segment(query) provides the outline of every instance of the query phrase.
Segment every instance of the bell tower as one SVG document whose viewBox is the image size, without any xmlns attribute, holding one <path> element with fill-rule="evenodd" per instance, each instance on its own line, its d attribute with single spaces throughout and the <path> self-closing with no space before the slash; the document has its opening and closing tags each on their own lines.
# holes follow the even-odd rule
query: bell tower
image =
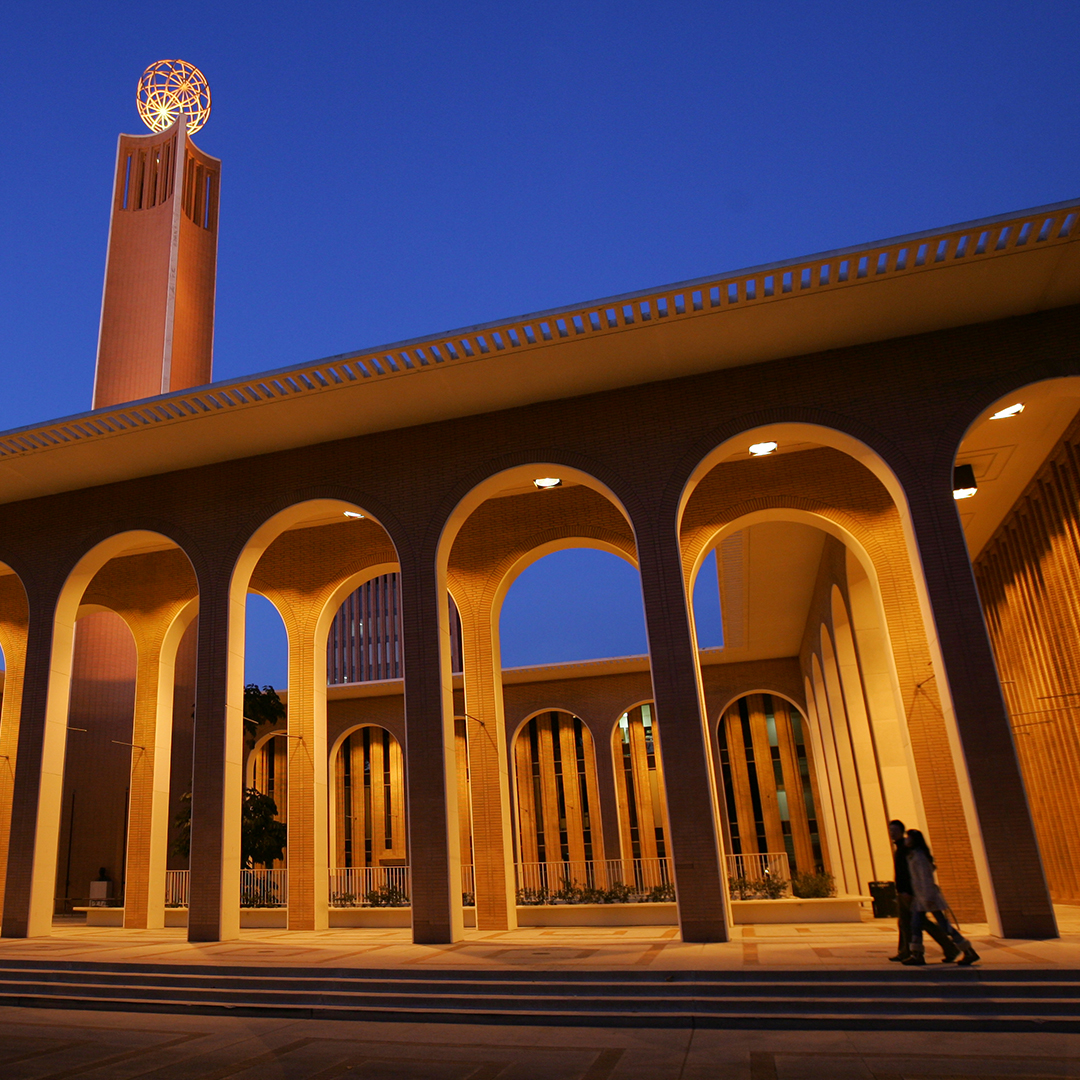
<svg viewBox="0 0 1080 1080">
<path fill-rule="evenodd" d="M 119 136 L 93 398 L 94 409 L 211 382 L 220 172 L 220 161 L 199 150 L 190 137 L 204 124 L 210 110 L 209 88 L 200 71 L 182 60 L 165 60 L 150 66 L 139 81 L 138 108 L 152 134 Z"/>
</svg>

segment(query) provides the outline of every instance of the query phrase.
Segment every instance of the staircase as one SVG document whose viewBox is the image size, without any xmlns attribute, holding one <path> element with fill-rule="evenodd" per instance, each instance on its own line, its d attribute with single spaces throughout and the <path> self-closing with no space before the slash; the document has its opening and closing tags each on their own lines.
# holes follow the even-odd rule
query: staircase
<svg viewBox="0 0 1080 1080">
<path fill-rule="evenodd" d="M 453 971 L 269 968 L 0 960 L 0 1005 L 147 1012 L 275 1016 L 297 1018 L 489 1024 L 851 1030 L 1039 1031 L 1080 1033 L 1080 970 L 969 969 L 702 971 L 457 970 Z"/>
</svg>

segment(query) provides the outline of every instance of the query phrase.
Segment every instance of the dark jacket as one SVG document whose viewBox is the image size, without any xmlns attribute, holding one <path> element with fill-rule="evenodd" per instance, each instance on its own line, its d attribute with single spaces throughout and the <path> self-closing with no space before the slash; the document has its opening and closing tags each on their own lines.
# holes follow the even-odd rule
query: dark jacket
<svg viewBox="0 0 1080 1080">
<path fill-rule="evenodd" d="M 907 850 L 902 841 L 900 845 L 894 846 L 894 879 L 896 890 L 898 894 L 914 895 L 909 865 L 907 857 Z"/>
</svg>

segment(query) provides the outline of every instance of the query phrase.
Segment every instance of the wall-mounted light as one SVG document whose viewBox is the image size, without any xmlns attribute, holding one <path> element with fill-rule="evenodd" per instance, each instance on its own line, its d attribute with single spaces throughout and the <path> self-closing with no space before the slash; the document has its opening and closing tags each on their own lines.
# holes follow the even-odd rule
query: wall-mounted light
<svg viewBox="0 0 1080 1080">
<path fill-rule="evenodd" d="M 749 453 L 753 456 L 765 456 L 775 452 L 778 448 L 778 444 L 773 441 L 767 441 L 753 444 L 749 448 Z"/>
<path fill-rule="evenodd" d="M 977 483 L 972 465 L 968 464 L 954 466 L 953 493 L 954 499 L 959 500 L 973 497 L 977 492 Z"/>
<path fill-rule="evenodd" d="M 991 421 L 1013 417 L 1024 411 L 1025 405 L 1022 403 L 1016 403 L 997 412 L 990 417 Z"/>
<path fill-rule="evenodd" d="M 361 513 L 353 511 L 344 511 L 344 517 L 351 519 L 362 519 L 366 516 Z"/>
<path fill-rule="evenodd" d="M 561 478 L 547 477 L 542 478 L 537 478 L 533 480 L 534 485 L 537 489 L 544 490 L 557 488 L 561 486 L 562 482 Z"/>
</svg>

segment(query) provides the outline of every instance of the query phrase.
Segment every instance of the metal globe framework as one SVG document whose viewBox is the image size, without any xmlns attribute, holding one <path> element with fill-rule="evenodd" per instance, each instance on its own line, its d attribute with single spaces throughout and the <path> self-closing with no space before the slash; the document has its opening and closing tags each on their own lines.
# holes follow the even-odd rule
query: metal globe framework
<svg viewBox="0 0 1080 1080">
<path fill-rule="evenodd" d="M 161 60 L 147 67 L 139 81 L 137 95 L 137 104 L 140 116 L 152 131 L 161 132 L 173 125 L 182 112 L 188 117 L 187 133 L 192 135 L 203 127 L 210 114 L 211 102 L 208 82 L 200 70 L 193 65 L 182 60 Z"/>
</svg>

